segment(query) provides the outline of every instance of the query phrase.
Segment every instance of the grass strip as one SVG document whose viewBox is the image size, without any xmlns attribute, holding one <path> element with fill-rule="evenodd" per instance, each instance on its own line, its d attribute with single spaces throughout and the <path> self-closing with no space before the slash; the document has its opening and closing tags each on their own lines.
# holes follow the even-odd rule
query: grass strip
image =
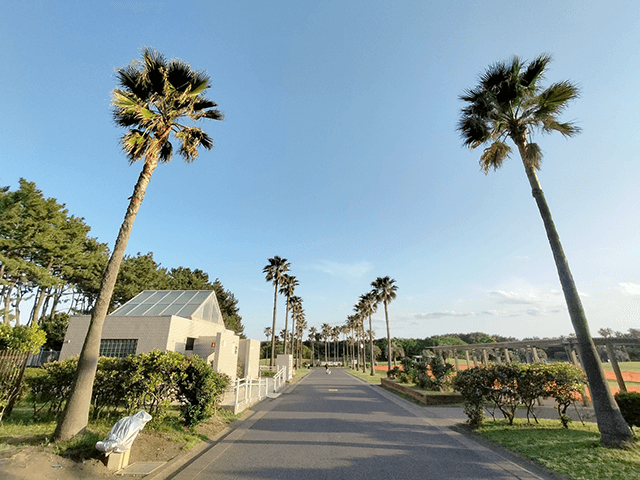
<svg viewBox="0 0 640 480">
<path fill-rule="evenodd" d="M 553 471 L 565 475 L 573 480 L 601 480 L 605 479 L 628 480 L 640 479 L 640 444 L 627 449 L 612 449 L 604 447 L 600 444 L 600 434 L 595 423 L 582 424 L 577 422 L 572 423 L 569 430 L 562 428 L 557 420 L 540 420 L 539 424 L 528 424 L 524 419 L 515 421 L 513 426 L 509 426 L 506 421 L 487 422 L 475 431 L 479 434 L 506 448 L 517 452 L 542 464 Z"/>
</svg>

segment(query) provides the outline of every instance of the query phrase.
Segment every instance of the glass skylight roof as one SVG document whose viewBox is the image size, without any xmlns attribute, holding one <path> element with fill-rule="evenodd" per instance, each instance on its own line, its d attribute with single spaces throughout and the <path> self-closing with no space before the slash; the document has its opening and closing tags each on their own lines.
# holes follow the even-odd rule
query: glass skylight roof
<svg viewBox="0 0 640 480">
<path fill-rule="evenodd" d="M 114 311 L 110 316 L 164 316 L 173 315 L 193 319 L 199 319 L 216 323 L 223 323 L 214 291 L 144 291 Z"/>
</svg>

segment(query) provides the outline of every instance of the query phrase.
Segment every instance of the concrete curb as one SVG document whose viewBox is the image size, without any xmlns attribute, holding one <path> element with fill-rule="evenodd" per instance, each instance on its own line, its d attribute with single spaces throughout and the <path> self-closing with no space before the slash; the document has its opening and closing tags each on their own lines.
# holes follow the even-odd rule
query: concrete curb
<svg viewBox="0 0 640 480">
<path fill-rule="evenodd" d="M 246 416 L 233 422 L 228 427 L 221 431 L 213 437 L 209 438 L 183 454 L 179 454 L 164 465 L 150 474 L 144 477 L 145 480 L 164 480 L 172 478 L 180 471 L 186 468 L 203 456 L 235 431 L 242 427 L 246 423 L 253 419 L 257 412 L 251 409 L 248 409 L 243 412 Z M 289 393 L 294 390 L 297 386 L 306 376 L 283 388 L 279 393 Z M 277 401 L 277 398 L 266 398 L 261 401 L 252 405 L 254 407 L 267 401 L 272 402 Z"/>
</svg>

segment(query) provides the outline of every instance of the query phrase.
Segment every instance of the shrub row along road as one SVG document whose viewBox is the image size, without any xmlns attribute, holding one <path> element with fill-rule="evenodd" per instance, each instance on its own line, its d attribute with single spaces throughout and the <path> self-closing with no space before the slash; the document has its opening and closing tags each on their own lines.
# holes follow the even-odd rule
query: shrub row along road
<svg viewBox="0 0 640 480">
<path fill-rule="evenodd" d="M 244 479 L 312 480 L 319 479 L 418 479 L 431 478 L 441 480 L 482 479 L 545 479 L 544 474 L 519 465 L 514 460 L 493 451 L 448 428 L 453 422 L 442 417 L 442 409 L 420 407 L 385 391 L 379 386 L 369 385 L 339 369 L 332 370 L 328 376 L 324 370 L 316 369 L 274 400 L 268 400 L 256 406 L 254 414 L 241 422 L 240 426 L 214 446 L 168 477 L 176 480 Z"/>
</svg>

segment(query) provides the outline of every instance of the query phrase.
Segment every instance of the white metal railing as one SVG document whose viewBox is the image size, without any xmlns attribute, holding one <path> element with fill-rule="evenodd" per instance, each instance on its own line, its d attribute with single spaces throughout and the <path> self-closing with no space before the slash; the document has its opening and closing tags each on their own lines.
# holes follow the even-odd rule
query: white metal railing
<svg viewBox="0 0 640 480">
<path fill-rule="evenodd" d="M 228 401 L 232 399 L 232 404 L 236 407 L 244 403 L 249 405 L 257 401 L 260 401 L 269 396 L 269 393 L 274 393 L 278 391 L 286 381 L 285 376 L 286 369 L 283 367 L 272 377 L 248 378 L 238 378 L 228 390 L 229 394 L 226 397 Z M 229 405 L 226 401 L 222 403 Z"/>
</svg>

